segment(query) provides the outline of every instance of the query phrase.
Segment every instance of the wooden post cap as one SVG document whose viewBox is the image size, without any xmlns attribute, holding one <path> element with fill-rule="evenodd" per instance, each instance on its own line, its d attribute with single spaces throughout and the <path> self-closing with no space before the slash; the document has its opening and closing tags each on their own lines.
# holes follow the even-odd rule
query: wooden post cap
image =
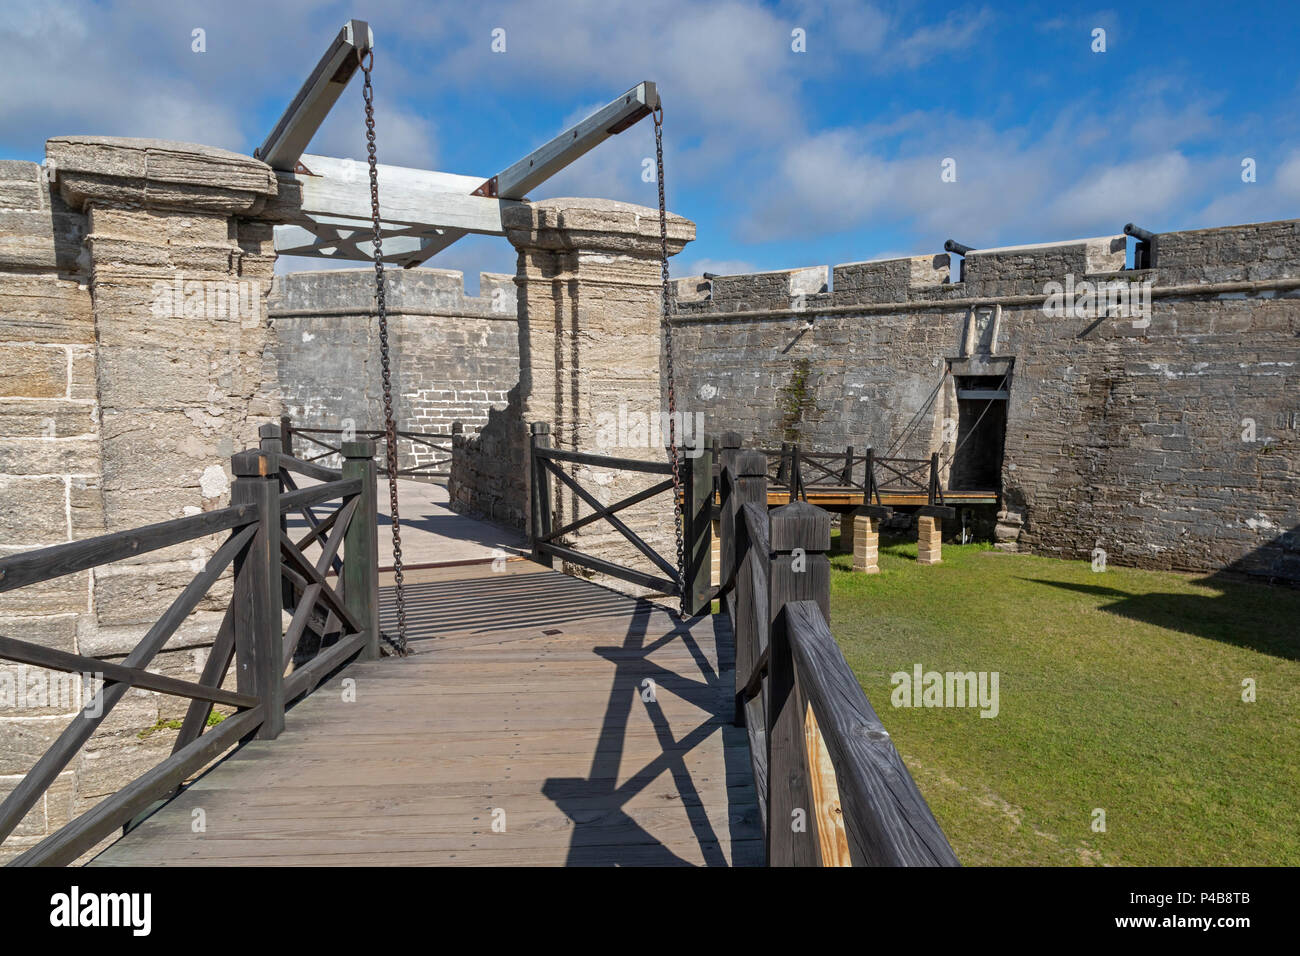
<svg viewBox="0 0 1300 956">
<path fill-rule="evenodd" d="M 344 458 L 357 458 L 366 459 L 374 457 L 376 452 L 376 444 L 371 438 L 352 441 L 341 442 L 341 453 Z"/>
<path fill-rule="evenodd" d="M 823 552 L 829 550 L 831 537 L 831 513 L 803 501 L 796 501 L 774 509 L 770 513 L 770 546 L 772 551 L 780 553 L 800 548 L 806 551 Z"/>
<path fill-rule="evenodd" d="M 278 462 L 272 460 L 274 456 L 256 449 L 251 449 L 235 454 L 231 459 L 232 473 L 237 477 L 267 477 L 278 473 Z"/>
<path fill-rule="evenodd" d="M 753 450 L 744 450 L 738 452 L 735 457 L 733 468 L 737 477 L 754 477 L 767 476 L 767 457 L 762 452 Z"/>
</svg>

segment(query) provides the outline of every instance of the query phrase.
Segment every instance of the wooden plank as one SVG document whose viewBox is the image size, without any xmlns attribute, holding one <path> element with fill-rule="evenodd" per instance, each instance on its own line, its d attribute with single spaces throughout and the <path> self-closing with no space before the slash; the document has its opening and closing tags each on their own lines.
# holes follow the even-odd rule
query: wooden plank
<svg viewBox="0 0 1300 956">
<path fill-rule="evenodd" d="M 468 233 L 503 236 L 502 214 L 507 209 L 522 204 L 512 200 L 489 198 L 448 190 L 438 181 L 437 174 L 424 173 L 418 177 L 394 184 L 380 183 L 380 216 L 383 227 L 415 226 L 431 237 L 444 228 Z M 331 221 L 352 220 L 360 229 L 371 220 L 372 209 L 368 173 L 361 176 L 313 175 L 278 172 L 277 177 L 284 196 L 298 196 L 293 218 L 331 217 Z"/>
<path fill-rule="evenodd" d="M 260 513 L 256 533 L 249 545 L 236 561 L 232 597 L 234 638 L 236 651 L 236 683 L 240 692 L 261 701 L 263 718 L 258 727 L 258 736 L 272 740 L 283 728 L 284 697 L 283 692 L 282 614 L 280 524 L 279 469 L 275 455 L 248 450 L 232 457 L 232 472 L 236 476 L 231 488 L 231 501 L 254 503 Z"/>
<path fill-rule="evenodd" d="M 305 506 L 314 505 L 358 494 L 362 491 L 360 479 L 349 479 L 347 480 L 336 480 L 288 492 L 279 497 L 279 509 L 285 512 L 297 510 Z"/>
<path fill-rule="evenodd" d="M 11 866 L 52 866 L 67 865 L 125 823 L 160 796 L 169 793 L 180 783 L 258 727 L 263 719 L 261 704 L 252 709 L 227 718 L 199 738 L 152 769 L 10 862 Z"/>
<path fill-rule="evenodd" d="M 651 589 L 660 594 L 674 594 L 677 587 L 675 582 L 594 557 L 565 546 L 540 541 L 535 547 L 541 554 L 559 558 L 592 570 Z"/>
<path fill-rule="evenodd" d="M 649 81 L 644 81 L 580 121 L 480 186 L 483 195 L 496 195 L 504 198 L 523 199 L 534 188 L 612 135 L 617 134 L 650 113 L 660 103 L 656 85 Z"/>
<path fill-rule="evenodd" d="M 555 448 L 539 448 L 537 453 L 543 460 L 568 462 L 623 471 L 630 471 L 664 475 L 672 475 L 671 463 L 615 457 L 591 453 L 571 451 Z"/>
<path fill-rule="evenodd" d="M 277 170 L 292 170 L 358 67 L 358 54 L 373 49 L 373 35 L 366 21 L 350 20 L 343 26 L 261 146 L 253 155 Z"/>
<path fill-rule="evenodd" d="M 257 520 L 256 508 L 246 505 L 234 506 L 83 540 L 29 551 L 0 559 L 0 593 L 153 551 L 249 524 Z"/>
<path fill-rule="evenodd" d="M 513 630 L 470 637 L 421 643 L 412 657 L 353 662 L 337 676 L 354 679 L 355 700 L 343 701 L 335 678 L 291 709 L 279 739 L 249 742 L 97 858 L 94 864 L 383 865 L 759 865 L 763 862 L 760 817 L 743 733 L 729 724 L 734 676 L 708 616 L 681 622 L 662 608 L 548 571 L 531 574 L 445 579 L 408 592 L 408 609 L 417 616 L 425 600 L 453 610 L 479 588 L 544 605 L 548 585 L 567 594 L 528 634 Z M 495 602 L 498 625 L 516 624 L 512 598 Z M 194 806 L 207 811 L 208 831 L 195 835 L 188 824 Z M 506 810 L 506 832 L 492 832 L 492 810 Z M 644 700 L 642 678 L 654 675 L 656 699 Z M 318 659 L 307 666 L 327 670 L 335 662 Z M 583 615 L 584 597 L 600 616 Z"/>
<path fill-rule="evenodd" d="M 93 706 L 81 710 L 0 805 L 0 839 L 6 838 L 67 765 L 125 694 L 129 686 L 123 682 L 104 686 L 97 695 Z M 215 580 L 246 545 L 240 535 L 232 535 L 209 560 L 203 571 L 187 585 L 131 652 L 122 660 L 122 666 L 129 668 L 145 668 L 179 626 L 190 614 Z"/>
<path fill-rule="evenodd" d="M 71 673 L 102 677 L 106 683 L 123 683 L 129 686 L 193 700 L 221 703 L 237 707 L 248 708 L 257 704 L 257 698 L 195 683 L 152 673 L 140 668 L 129 667 L 96 658 L 86 657 L 7 637 L 0 636 L 0 659 Z M 252 537 L 245 528 L 244 540 Z"/>
<path fill-rule="evenodd" d="M 812 710 L 809 706 L 805 712 L 805 746 L 809 769 L 815 821 L 822 866 L 852 866 L 833 764 Z"/>
<path fill-rule="evenodd" d="M 959 865 L 956 856 L 830 632 L 818 606 L 812 601 L 794 601 L 784 606 L 785 627 L 801 687 L 813 711 L 834 767 L 852 860 L 858 866 L 924 865 L 939 866 Z"/>
</svg>

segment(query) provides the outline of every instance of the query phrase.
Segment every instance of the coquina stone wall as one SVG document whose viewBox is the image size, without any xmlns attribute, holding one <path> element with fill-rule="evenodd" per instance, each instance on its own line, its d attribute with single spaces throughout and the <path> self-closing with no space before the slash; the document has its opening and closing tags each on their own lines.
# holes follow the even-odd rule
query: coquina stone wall
<svg viewBox="0 0 1300 956">
<path fill-rule="evenodd" d="M 263 217 L 278 185 L 268 166 L 247 157 L 194 145 L 135 139 L 61 137 L 48 141 L 46 163 L 0 162 L 0 556 L 181 517 L 228 504 L 231 453 L 257 443 L 257 426 L 279 414 L 265 302 L 273 273 L 272 221 Z M 130 652 L 220 543 L 212 537 L 0 595 L 0 633 L 67 651 L 118 660 Z M 10 859 L 169 754 L 184 700 L 132 689 L 0 850 L 0 861 Z M 7 794 L 82 708 L 82 688 L 51 680 L 49 671 L 0 664 L 0 796 Z M 196 681 L 229 598 L 228 573 L 149 665 L 156 672 Z"/>
<path fill-rule="evenodd" d="M 467 296 L 461 272 L 423 268 L 414 270 L 387 269 L 385 283 L 397 428 L 446 436 L 458 422 L 468 437 L 479 434 L 493 410 L 505 408 L 519 369 L 516 287 L 513 276 L 480 273 L 480 296 Z M 276 372 L 285 413 L 302 427 L 376 429 L 384 427 L 379 333 L 374 308 L 374 270 L 366 268 L 298 273 L 276 277 L 268 308 L 275 339 Z M 435 454 L 424 446 L 399 440 L 399 465 L 404 468 L 427 464 Z M 300 439 L 296 445 L 299 454 L 323 451 Z"/>
<path fill-rule="evenodd" d="M 1160 234 L 1153 269 L 1125 271 L 1124 236 L 972 252 L 959 264 L 941 255 L 677 282 L 676 362 L 680 404 L 703 414 L 709 431 L 737 428 L 748 442 L 798 441 L 811 450 L 864 449 L 919 459 L 939 450 L 946 460 L 956 446 L 958 413 L 953 375 L 1006 376 L 1009 387 L 998 536 L 1006 545 L 1053 556 L 1082 558 L 1101 548 L 1111 563 L 1188 570 L 1231 569 L 1300 582 L 1300 220 Z M 1149 316 L 1104 309 L 1054 310 L 1046 295 L 1061 286 L 1112 281 L 1152 283 Z M 930 410 L 912 423 L 937 385 L 939 392 Z"/>
</svg>

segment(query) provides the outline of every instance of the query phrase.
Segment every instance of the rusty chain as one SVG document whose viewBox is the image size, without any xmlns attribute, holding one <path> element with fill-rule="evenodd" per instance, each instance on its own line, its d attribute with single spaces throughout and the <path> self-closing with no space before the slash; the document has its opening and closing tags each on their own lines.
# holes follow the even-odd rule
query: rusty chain
<svg viewBox="0 0 1300 956">
<path fill-rule="evenodd" d="M 403 587 L 404 577 L 401 545 L 397 477 L 397 439 L 393 408 L 389 338 L 385 296 L 381 225 L 372 83 L 373 50 L 358 53 L 358 61 L 364 77 L 363 90 L 373 228 L 373 250 L 376 290 L 376 308 L 380 338 L 385 435 L 385 454 L 390 496 L 395 586 L 398 621 L 397 639 L 381 632 L 381 636 L 392 645 L 399 656 L 408 653 L 406 612 Z"/>
<path fill-rule="evenodd" d="M 655 133 L 662 284 L 662 323 L 664 328 L 667 393 L 669 425 L 669 445 L 671 460 L 674 496 L 674 523 L 680 606 L 680 616 L 687 617 L 690 597 L 686 593 L 687 587 L 683 535 L 683 502 L 679 452 L 676 436 L 676 411 L 673 354 L 673 330 L 670 318 L 672 302 L 669 273 L 662 133 L 663 110 L 661 102 L 655 106 L 652 112 Z"/>
</svg>

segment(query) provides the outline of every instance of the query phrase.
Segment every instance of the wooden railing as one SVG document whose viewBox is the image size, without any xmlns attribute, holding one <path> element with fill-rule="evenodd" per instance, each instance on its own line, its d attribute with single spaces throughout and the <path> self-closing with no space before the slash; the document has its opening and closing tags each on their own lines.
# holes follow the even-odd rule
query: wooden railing
<svg viewBox="0 0 1300 956">
<path fill-rule="evenodd" d="M 671 510 L 674 486 L 671 462 L 621 458 L 552 448 L 549 422 L 530 424 L 530 541 L 533 559 L 551 567 L 554 557 L 644 587 L 660 594 L 680 597 L 684 613 L 695 615 L 708 608 L 713 595 L 711 584 L 711 514 L 713 495 L 711 453 L 705 444 L 697 455 L 681 454 L 678 470 L 683 491 L 683 544 L 686 568 L 685 582 L 676 565 L 676 555 L 663 555 L 620 519 L 619 513 L 661 495 L 669 496 L 662 506 Z M 610 505 L 602 504 L 596 495 L 560 466 L 566 462 L 604 469 L 663 476 L 661 480 Z M 661 573 L 646 572 L 582 551 L 565 537 L 601 520 L 614 529 Z M 592 510 L 557 528 L 554 522 L 556 488 L 565 489 Z"/>
<path fill-rule="evenodd" d="M 953 851 L 829 630 L 829 578 L 830 514 L 801 500 L 767 511 L 768 458 L 761 452 L 731 449 L 724 453 L 719 476 L 722 587 L 718 590 L 733 627 L 736 645 L 736 723 L 746 725 L 769 865 L 802 866 L 958 865 Z"/>
<path fill-rule="evenodd" d="M 278 435 L 263 430 L 263 448 L 234 455 L 230 505 L 224 509 L 0 558 L 0 592 L 7 592 L 226 531 L 225 541 L 123 660 L 115 661 L 61 651 L 8 636 L 0 637 L 0 659 L 73 674 L 103 685 L 0 805 L 0 842 L 15 830 L 131 686 L 188 699 L 190 703 L 171 756 L 13 860 L 11 865 L 58 865 L 70 862 L 171 794 L 187 779 L 237 743 L 251 738 L 272 739 L 282 732 L 286 705 L 311 692 L 323 679 L 355 655 L 379 656 L 376 476 L 372 441 L 343 443 L 343 469 L 327 469 L 278 454 Z M 145 670 L 225 571 L 233 565 L 233 593 L 200 678 L 194 682 L 153 674 Z M 296 541 L 288 535 L 284 519 L 292 510 L 312 513 L 311 531 Z M 311 487 L 282 489 L 282 482 L 295 472 L 323 482 Z M 213 706 L 219 704 L 236 711 L 212 727 L 207 726 Z M 319 646 L 312 655 L 301 654 L 304 635 L 313 635 Z M 234 691 L 222 687 L 234 659 L 238 659 Z M 326 576 L 342 550 L 339 580 L 332 586 Z M 329 515 L 318 518 L 312 509 L 331 505 Z M 293 612 L 288 628 L 282 627 L 282 609 Z M 313 548 L 321 552 L 313 562 L 305 553 Z"/>
<path fill-rule="evenodd" d="M 781 447 L 760 449 L 766 458 L 766 473 L 772 485 L 789 490 L 791 500 L 806 500 L 809 490 L 862 491 L 863 504 L 880 503 L 880 494 L 925 494 L 929 506 L 943 506 L 944 496 L 940 475 L 941 469 L 938 452 L 925 459 L 877 457 L 869 446 L 860 456 L 851 445 L 842 452 L 810 452 L 796 443 L 782 443 Z"/>
<path fill-rule="evenodd" d="M 339 429 L 308 427 L 294 424 L 288 416 L 281 416 L 279 431 L 285 452 L 294 454 L 299 438 L 304 446 L 300 460 L 313 463 L 341 454 L 342 443 L 347 440 L 372 440 L 378 447 L 378 466 L 380 476 L 387 476 L 386 458 L 382 446 L 386 439 L 386 432 L 381 429 Z M 398 477 L 420 480 L 444 479 L 450 476 L 453 442 L 453 436 L 407 430 L 396 430 L 399 446 L 403 440 L 410 444 L 410 459 L 415 460 L 425 454 L 432 455 L 431 460 L 404 468 L 399 465 L 397 472 Z M 454 423 L 453 434 L 460 433 L 460 423 Z"/>
</svg>

